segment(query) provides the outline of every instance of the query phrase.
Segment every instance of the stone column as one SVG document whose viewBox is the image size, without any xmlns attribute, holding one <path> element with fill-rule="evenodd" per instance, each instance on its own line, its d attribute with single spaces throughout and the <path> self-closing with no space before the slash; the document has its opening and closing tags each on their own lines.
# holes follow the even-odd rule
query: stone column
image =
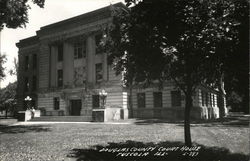
<svg viewBox="0 0 250 161">
<path fill-rule="evenodd" d="M 95 81 L 94 75 L 95 76 L 94 66 L 95 62 L 94 63 L 95 49 L 95 44 L 93 36 L 89 36 L 87 39 L 87 53 L 86 60 L 87 58 L 86 64 L 87 70 L 86 68 L 87 74 L 87 82 L 92 83 Z"/>
<path fill-rule="evenodd" d="M 53 46 L 51 46 L 50 61 L 50 87 L 56 87 L 56 82 L 57 78 L 56 77 L 57 73 L 57 69 L 56 65 L 57 61 L 57 54 L 58 50 L 57 47 Z"/>
<path fill-rule="evenodd" d="M 63 75 L 64 85 L 69 85 L 69 86 L 73 84 L 74 64 L 73 51 L 74 51 L 73 47 L 74 46 L 68 43 L 64 43 L 63 48 L 64 49 L 63 52 L 63 57 L 64 55 L 63 62 Z"/>
<path fill-rule="evenodd" d="M 47 43 L 42 41 L 40 45 L 39 62 L 39 66 L 38 64 L 39 70 L 38 68 L 39 72 L 39 88 L 48 88 L 49 84 L 49 64 L 50 66 L 49 61 L 50 63 L 49 58 L 49 54 L 50 52 L 49 47 Z"/>
</svg>

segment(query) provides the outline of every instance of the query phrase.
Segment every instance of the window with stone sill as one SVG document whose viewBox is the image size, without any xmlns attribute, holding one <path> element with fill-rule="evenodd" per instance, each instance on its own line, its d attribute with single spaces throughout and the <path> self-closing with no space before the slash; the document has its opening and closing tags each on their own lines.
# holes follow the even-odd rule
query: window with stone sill
<svg viewBox="0 0 250 161">
<path fill-rule="evenodd" d="M 181 106 L 181 92 L 179 91 L 171 91 L 171 102 L 173 107 L 177 107 Z"/>
<path fill-rule="evenodd" d="M 25 67 L 25 71 L 27 71 L 29 68 L 29 56 L 27 56 L 29 55 L 25 56 L 24 67 Z"/>
<path fill-rule="evenodd" d="M 212 103 L 215 108 L 215 94 L 212 95 L 212 101 L 213 99 Z"/>
<path fill-rule="evenodd" d="M 63 71 L 64 70 L 61 69 L 57 70 L 57 83 L 58 87 L 62 87 L 63 85 Z"/>
<path fill-rule="evenodd" d="M 34 76 L 32 78 L 32 91 L 36 91 L 37 87 L 37 78 L 38 77 Z"/>
<path fill-rule="evenodd" d="M 205 105 L 208 106 L 209 98 L 209 96 L 207 92 L 205 94 Z"/>
<path fill-rule="evenodd" d="M 57 58 L 58 62 L 64 61 L 63 60 L 63 44 L 61 44 L 57 46 L 58 48 L 58 53 Z"/>
<path fill-rule="evenodd" d="M 218 106 L 219 106 L 221 102 L 220 103 L 220 98 L 219 94 L 216 95 L 217 103 L 216 101 L 217 105 Z"/>
<path fill-rule="evenodd" d="M 60 101 L 59 97 L 55 97 L 54 100 L 54 110 L 59 110 L 60 108 Z"/>
<path fill-rule="evenodd" d="M 212 98 L 212 93 L 209 93 L 209 105 L 212 106 L 213 105 L 212 102 L 213 101 Z"/>
<path fill-rule="evenodd" d="M 100 108 L 100 100 L 99 95 L 92 95 L 92 104 L 93 108 Z"/>
<path fill-rule="evenodd" d="M 86 58 L 86 41 L 82 41 L 84 42 L 79 42 L 74 44 L 74 59 L 77 59 Z"/>
<path fill-rule="evenodd" d="M 27 91 L 25 92 L 29 91 L 29 79 L 30 78 L 26 77 L 24 79 L 24 91 Z"/>
<path fill-rule="evenodd" d="M 95 40 L 96 50 L 96 54 L 101 54 L 102 53 L 99 47 L 101 40 L 103 35 L 101 34 L 99 34 L 95 36 Z"/>
<path fill-rule="evenodd" d="M 202 91 L 201 93 L 202 101 L 201 99 L 202 105 L 203 106 L 205 106 L 205 92 Z"/>
<path fill-rule="evenodd" d="M 162 92 L 154 92 L 153 95 L 154 103 L 154 107 L 158 108 L 156 107 L 162 107 Z"/>
<path fill-rule="evenodd" d="M 145 108 L 145 93 L 137 93 L 137 102 L 138 108 Z"/>
<path fill-rule="evenodd" d="M 96 83 L 98 83 L 102 81 L 103 79 L 103 72 L 102 63 L 97 63 L 95 67 L 95 69 L 96 73 L 95 71 L 96 77 Z"/>
</svg>

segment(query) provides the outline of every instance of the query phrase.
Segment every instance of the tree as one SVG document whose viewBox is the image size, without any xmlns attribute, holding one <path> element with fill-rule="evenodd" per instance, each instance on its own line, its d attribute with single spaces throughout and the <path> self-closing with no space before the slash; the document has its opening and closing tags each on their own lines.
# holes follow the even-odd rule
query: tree
<svg viewBox="0 0 250 161">
<path fill-rule="evenodd" d="M 4 64 L 6 60 L 6 56 L 5 55 L 1 55 L 1 52 L 0 55 L 0 81 L 4 79 L 5 76 L 3 64 Z"/>
<path fill-rule="evenodd" d="M 126 0 L 127 6 L 134 6 L 128 9 L 120 8 L 113 8 L 113 23 L 107 31 L 101 45 L 106 52 L 109 53 L 109 61 L 114 63 L 117 74 L 123 74 L 125 84 L 142 84 L 146 87 L 150 84 L 157 81 L 160 88 L 166 80 L 170 80 L 185 94 L 185 119 L 184 123 L 185 143 L 188 147 L 192 145 L 190 127 L 190 112 L 193 105 L 193 100 L 192 96 L 197 88 L 201 84 L 217 86 L 220 87 L 223 80 L 224 72 L 227 67 L 226 62 L 227 58 L 233 53 L 234 46 L 238 43 L 238 32 L 237 27 L 239 23 L 234 17 L 236 5 L 232 0 L 218 1 L 188 0 L 160 0 L 156 1 L 150 0 Z"/>
<path fill-rule="evenodd" d="M 25 24 L 28 23 L 28 9 L 30 9 L 30 6 L 27 4 L 28 0 L 1 0 L 0 3 L 0 30 L 4 28 L 4 24 L 7 28 L 14 28 L 21 27 L 25 27 Z M 38 6 L 43 8 L 45 0 L 32 0 L 33 3 L 38 5 Z"/>
<path fill-rule="evenodd" d="M 13 75 L 16 76 L 17 79 L 18 73 L 18 62 L 16 58 L 15 57 L 13 61 L 14 65 L 13 68 L 9 70 L 9 74 L 13 76 Z"/>
<path fill-rule="evenodd" d="M 17 82 L 13 82 L 15 83 L 11 83 L 6 87 L 2 89 L 0 89 L 0 110 L 5 110 L 6 112 L 6 116 L 7 118 L 7 113 L 9 112 L 13 113 L 15 112 L 15 108 L 17 103 L 16 96 L 16 92 Z"/>
<path fill-rule="evenodd" d="M 1 0 L 0 3 L 0 32 L 5 28 L 3 27 L 12 28 L 25 27 L 25 24 L 28 23 L 28 9 L 30 9 L 30 6 L 26 3 L 28 3 L 28 0 Z M 5 56 L 4 56 L 0 54 L 0 79 L 3 79 L 5 75 L 4 72 L 3 64 L 5 61 Z M 32 0 L 33 3 L 38 5 L 39 7 L 43 8 L 45 0 Z"/>
<path fill-rule="evenodd" d="M 235 12 L 234 17 L 240 24 L 240 25 L 236 27 L 239 32 L 239 43 L 235 48 L 234 53 L 236 54 L 233 54 L 229 57 L 227 65 L 228 67 L 226 71 L 225 72 L 225 89 L 227 93 L 227 104 L 232 107 L 233 112 L 234 111 L 244 111 L 245 113 L 249 113 L 249 89 L 247 88 L 249 83 L 249 27 L 249 2 L 244 0 L 237 0 L 239 1 L 235 1 L 236 7 L 237 5 Z"/>
</svg>

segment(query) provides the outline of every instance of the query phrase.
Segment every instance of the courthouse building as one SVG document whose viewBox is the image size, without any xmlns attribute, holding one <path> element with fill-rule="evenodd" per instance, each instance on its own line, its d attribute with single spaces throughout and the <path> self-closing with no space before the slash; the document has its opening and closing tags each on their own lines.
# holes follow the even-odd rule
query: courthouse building
<svg viewBox="0 0 250 161">
<path fill-rule="evenodd" d="M 128 117 L 141 118 L 155 118 L 178 119 L 183 117 L 185 104 L 184 95 L 178 90 L 174 86 L 171 82 L 166 82 L 161 90 L 156 86 L 153 85 L 147 88 L 134 87 L 131 95 L 123 85 L 121 75 L 116 75 L 111 65 L 107 64 L 107 54 L 100 51 L 97 46 L 102 36 L 102 29 L 112 22 L 111 7 L 109 6 L 85 14 L 42 27 L 37 32 L 35 36 L 24 39 L 16 44 L 19 49 L 18 88 L 18 110 L 26 110 L 28 101 L 24 98 L 31 97 L 30 104 L 36 109 L 40 109 L 43 115 L 52 116 L 76 116 L 81 117 L 88 121 L 94 120 L 100 117 L 102 121 L 109 121 L 121 119 L 127 119 Z M 192 117 L 199 119 L 217 118 L 219 111 L 217 104 L 218 91 L 201 85 L 193 97 L 194 101 L 194 106 L 192 112 Z M 113 5 L 116 7 L 126 7 L 121 3 Z M 129 99 L 132 106 L 129 106 Z"/>
</svg>

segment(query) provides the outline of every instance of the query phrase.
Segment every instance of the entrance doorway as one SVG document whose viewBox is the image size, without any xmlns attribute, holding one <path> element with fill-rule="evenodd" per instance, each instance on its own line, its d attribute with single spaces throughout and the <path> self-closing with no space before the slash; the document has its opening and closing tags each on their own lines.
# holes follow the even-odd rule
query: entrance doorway
<svg viewBox="0 0 250 161">
<path fill-rule="evenodd" d="M 70 115 L 75 116 L 80 116 L 82 103 L 81 100 L 70 100 L 70 112 L 69 110 L 70 114 Z"/>
</svg>

